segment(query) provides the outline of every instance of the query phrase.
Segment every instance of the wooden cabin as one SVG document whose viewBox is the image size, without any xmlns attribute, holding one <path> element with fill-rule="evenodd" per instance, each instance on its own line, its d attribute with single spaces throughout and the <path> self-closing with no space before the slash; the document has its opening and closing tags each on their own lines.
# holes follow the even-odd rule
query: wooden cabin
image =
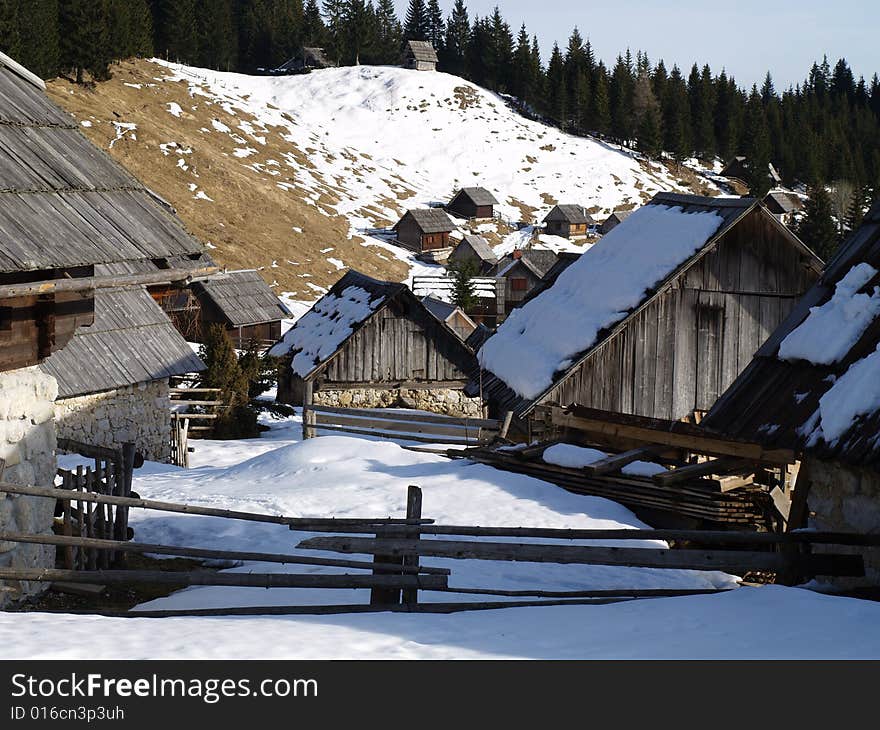
<svg viewBox="0 0 880 730">
<path fill-rule="evenodd" d="M 787 529 L 807 527 L 829 531 L 867 533 L 880 532 L 880 299 L 880 203 L 875 203 L 860 228 L 851 234 L 812 288 L 807 292 L 757 352 L 750 364 L 719 399 L 701 424 L 710 431 L 759 443 L 767 447 L 793 449 L 801 459 L 793 490 Z M 875 586 L 880 582 L 880 548 L 858 549 L 865 557 L 867 580 Z"/>
<path fill-rule="evenodd" d="M 349 271 L 300 319 L 270 351 L 271 355 L 284 358 L 286 362 L 279 380 L 278 401 L 297 405 L 310 403 L 328 406 L 380 407 L 400 405 L 455 415 L 478 415 L 480 403 L 463 395 L 463 390 L 476 365 L 473 353 L 447 324 L 438 320 L 404 284 L 376 280 L 355 271 Z"/>
<path fill-rule="evenodd" d="M 764 198 L 762 202 L 771 214 L 775 216 L 781 222 L 787 225 L 792 225 L 794 213 L 802 207 L 799 199 L 792 194 L 786 193 L 782 191 L 770 191 Z"/>
<path fill-rule="evenodd" d="M 745 185 L 749 175 L 749 160 L 744 156 L 735 156 L 725 164 L 720 173 L 720 176 L 737 181 Z M 781 177 L 772 163 L 768 163 L 768 176 L 773 186 L 779 186 L 782 182 Z"/>
<path fill-rule="evenodd" d="M 467 187 L 459 190 L 447 205 L 446 210 L 457 217 L 468 219 L 492 219 L 494 215 L 494 206 L 499 203 L 489 191 L 481 187 Z"/>
<path fill-rule="evenodd" d="M 589 227 L 595 223 L 594 219 L 582 206 L 571 204 L 560 204 L 553 207 L 543 221 L 545 233 L 570 239 L 585 238 L 589 232 Z"/>
<path fill-rule="evenodd" d="M 612 230 L 634 211 L 631 210 L 618 210 L 611 213 L 600 226 L 598 230 L 600 234 L 604 235 Z"/>
<path fill-rule="evenodd" d="M 281 321 L 291 314 L 256 270 L 219 272 L 194 282 L 191 286 L 193 292 L 200 305 L 201 334 L 203 338 L 211 324 L 223 325 L 236 347 L 245 350 L 252 342 L 261 347 L 272 346 L 281 336 Z"/>
<path fill-rule="evenodd" d="M 170 377 L 203 371 L 205 366 L 143 286 L 129 286 L 95 291 L 95 318 L 92 326 L 79 328 L 67 347 L 55 353 L 40 365 L 40 369 L 58 382 L 58 397 L 54 405 L 58 436 L 94 446 L 120 449 L 124 443 L 136 443 L 139 451 L 146 459 L 162 462 L 169 461 L 171 442 L 171 408 L 169 382 Z"/>
<path fill-rule="evenodd" d="M 5 462 L 3 477 L 7 482 L 52 487 L 57 467 L 55 405 L 59 383 L 38 366 L 67 349 L 79 328 L 94 325 L 96 292 L 107 288 L 182 279 L 188 275 L 173 267 L 149 274 L 109 275 L 96 269 L 102 265 L 127 261 L 146 261 L 200 254 L 201 246 L 143 185 L 81 134 L 75 120 L 48 100 L 43 81 L 0 52 L 0 390 L 4 407 L 0 410 L 0 456 Z M 54 504 L 46 499 L 0 496 L 0 530 L 39 533 L 51 532 Z M 21 544 L 3 554 L 3 564 L 10 567 L 53 567 L 55 551 L 39 546 Z M 33 589 L 33 584 L 17 583 L 0 592 L 0 604 Z M 98 369 L 101 362 L 88 362 L 87 368 Z"/>
<path fill-rule="evenodd" d="M 444 210 L 438 208 L 410 209 L 394 227 L 398 242 L 409 249 L 419 253 L 442 250 L 450 248 L 450 233 L 456 228 Z"/>
<path fill-rule="evenodd" d="M 437 298 L 426 296 L 421 299 L 422 303 L 433 316 L 448 326 L 462 341 L 466 341 L 478 326 L 460 307 Z"/>
<path fill-rule="evenodd" d="M 481 349 L 482 385 L 495 413 L 511 410 L 520 418 L 529 417 L 540 404 L 577 404 L 607 411 L 677 420 L 707 411 L 749 362 L 757 350 L 819 276 L 821 261 L 755 199 L 725 199 L 662 193 L 631 215 L 561 273 L 553 285 L 515 311 Z"/>
<path fill-rule="evenodd" d="M 438 63 L 438 58 L 435 50 L 431 42 L 425 41 L 410 40 L 406 44 L 404 51 L 404 59 L 403 64 L 405 68 L 413 70 L 424 71 L 435 71 Z"/>
<path fill-rule="evenodd" d="M 301 73 L 307 72 L 313 70 L 332 68 L 336 68 L 336 63 L 327 58 L 323 47 L 304 47 L 300 54 L 296 55 L 280 66 L 270 71 L 275 75 L 283 75 Z"/>
<path fill-rule="evenodd" d="M 541 249 L 527 249 L 515 251 L 501 259 L 496 266 L 496 278 L 503 280 L 505 293 L 504 300 L 506 315 L 522 303 L 535 288 L 539 286 L 546 276 L 559 260 L 558 254 L 554 251 Z"/>
<path fill-rule="evenodd" d="M 460 243 L 455 246 L 447 261 L 447 268 L 455 268 L 469 263 L 477 273 L 481 275 L 487 274 L 497 265 L 498 259 L 487 242 L 483 237 L 472 234 L 467 234 Z"/>
</svg>

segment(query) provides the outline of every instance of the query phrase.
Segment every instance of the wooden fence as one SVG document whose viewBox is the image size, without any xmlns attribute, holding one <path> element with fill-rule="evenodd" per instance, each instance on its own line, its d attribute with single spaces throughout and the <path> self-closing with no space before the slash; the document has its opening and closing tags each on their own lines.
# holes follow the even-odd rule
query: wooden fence
<svg viewBox="0 0 880 730">
<path fill-rule="evenodd" d="M 303 439 L 316 437 L 318 430 L 338 432 L 427 443 L 438 443 L 471 446 L 490 443 L 502 434 L 504 423 L 495 419 L 482 419 L 460 418 L 403 411 L 376 409 L 337 408 L 311 405 L 303 408 Z"/>
<path fill-rule="evenodd" d="M 370 560 L 307 555 L 259 553 L 152 544 L 84 536 L 0 533 L 0 541 L 53 545 L 63 550 L 96 551 L 102 554 L 150 553 L 200 558 L 326 566 L 368 571 L 364 574 L 338 573 L 217 573 L 205 569 L 176 571 L 100 569 L 89 572 L 72 569 L 0 568 L 0 580 L 57 581 L 120 584 L 143 582 L 179 586 L 200 585 L 371 590 L 369 606 L 337 604 L 123 612 L 123 616 L 336 614 L 375 611 L 449 612 L 539 605 L 602 604 L 616 601 L 724 592 L 729 589 L 599 589 L 550 591 L 524 586 L 514 590 L 484 586 L 449 585 L 450 569 L 419 564 L 423 556 L 460 560 L 518 561 L 582 565 L 608 565 L 673 569 L 725 570 L 742 576 L 753 571 L 771 572 L 791 583 L 816 575 L 855 576 L 864 574 L 863 557 L 854 553 L 811 553 L 811 545 L 880 546 L 880 535 L 816 532 L 776 533 L 676 530 L 611 530 L 437 525 L 422 516 L 421 490 L 415 486 L 408 487 L 406 517 L 369 519 L 296 518 L 156 501 L 92 492 L 72 494 L 70 490 L 23 486 L 0 482 L 2 492 L 97 506 L 135 507 L 180 513 L 285 525 L 292 530 L 332 534 L 304 539 L 296 546 L 300 549 L 373 556 Z M 687 548 L 619 547 L 562 543 L 558 540 L 663 540 L 688 543 Z M 419 603 L 419 590 L 457 594 L 491 596 L 530 600 Z M 484 538 L 521 538 L 527 542 L 484 540 Z M 469 536 L 470 540 L 449 540 L 446 536 Z M 552 543 L 534 542 L 543 538 L 557 541 Z"/>
<path fill-rule="evenodd" d="M 88 495 L 104 495 L 127 498 L 131 495 L 133 471 L 138 459 L 134 444 L 127 443 L 117 450 L 90 445 L 68 439 L 58 439 L 59 450 L 75 453 L 93 460 L 93 465 L 79 465 L 74 469 L 58 469 L 62 490 L 75 493 L 79 496 L 59 500 L 63 535 L 69 537 L 75 534 L 85 539 L 108 540 L 123 542 L 130 538 L 128 523 L 128 507 L 124 504 L 96 504 L 88 499 Z M 114 550 L 102 550 L 83 544 L 66 543 L 63 549 L 63 561 L 66 568 L 92 571 L 107 568 L 111 565 L 125 565 L 125 554 Z"/>
<path fill-rule="evenodd" d="M 222 389 L 216 388 L 184 387 L 175 387 L 170 390 L 171 407 L 178 409 L 171 412 L 171 464 L 185 468 L 189 468 L 189 439 L 207 435 L 213 430 L 213 423 L 218 417 L 217 410 L 226 406 L 219 398 Z M 197 412 L 191 412 L 192 408 L 203 409 Z M 204 412 L 207 408 L 211 412 Z"/>
</svg>

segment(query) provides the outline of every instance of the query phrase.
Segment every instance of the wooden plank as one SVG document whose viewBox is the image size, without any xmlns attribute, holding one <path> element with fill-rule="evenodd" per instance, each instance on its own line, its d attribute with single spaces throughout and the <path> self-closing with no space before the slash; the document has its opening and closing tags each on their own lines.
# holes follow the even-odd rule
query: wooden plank
<svg viewBox="0 0 880 730">
<path fill-rule="evenodd" d="M 325 415 L 314 409 L 310 409 L 316 416 L 315 426 L 319 429 L 329 425 L 334 426 L 350 426 L 355 428 L 441 436 L 451 436 L 463 439 L 478 439 L 481 430 L 479 426 L 441 425 L 434 423 L 420 423 L 412 421 L 397 421 L 390 418 L 386 419 L 382 418 L 354 417 L 332 414 Z"/>
<path fill-rule="evenodd" d="M 795 453 L 788 449 L 766 449 L 759 444 L 735 441 L 713 436 L 708 433 L 704 436 L 689 433 L 684 434 L 661 430 L 633 424 L 618 423 L 568 414 L 563 407 L 552 406 L 552 421 L 554 425 L 577 429 L 585 432 L 617 437 L 652 444 L 664 445 L 714 456 L 735 456 L 751 460 L 773 464 L 792 464 L 796 459 Z"/>
<path fill-rule="evenodd" d="M 413 485 L 409 485 L 407 495 L 407 506 L 406 515 L 408 519 L 414 520 L 421 519 L 422 515 L 422 490 L 417 486 Z M 406 588 L 402 592 L 402 603 L 414 604 L 418 602 L 418 589 Z M 418 556 L 405 556 L 403 559 L 403 567 L 410 567 L 417 566 L 420 562 Z M 414 531 L 410 531 L 404 536 L 408 539 L 417 540 L 421 539 L 418 530 L 418 526 L 414 526 Z"/>
<path fill-rule="evenodd" d="M 754 471 L 757 466 L 737 457 L 721 457 L 677 468 L 664 473 L 656 474 L 651 477 L 654 482 L 663 486 L 667 486 L 706 476 L 723 474 L 736 469 L 746 470 L 750 468 Z"/>
<path fill-rule="evenodd" d="M 147 583 L 181 585 L 207 585 L 220 586 L 348 589 L 382 587 L 413 587 L 431 590 L 444 588 L 447 584 L 447 577 L 439 575 L 373 575 L 327 574 L 253 573 L 232 573 L 201 570 L 184 572 L 137 570 L 109 570 L 83 571 L 56 569 L 17 568 L 0 568 L 0 580 L 22 580 L 44 582 L 60 581 L 82 583 Z"/>
<path fill-rule="evenodd" d="M 478 443 L 480 438 L 477 435 L 472 438 L 441 436 L 432 437 L 415 435 L 409 435 L 398 432 L 384 432 L 377 430 L 361 429 L 345 426 L 338 426 L 327 424 L 322 424 L 315 427 L 320 430 L 335 431 L 386 438 L 425 443 L 440 443 L 459 444 L 464 445 Z"/>
<path fill-rule="evenodd" d="M 579 564 L 702 570 L 717 570 L 739 574 L 752 571 L 779 572 L 789 570 L 794 566 L 816 575 L 858 576 L 865 574 L 861 556 L 828 554 L 806 555 L 787 555 L 780 553 L 728 550 L 672 550 L 641 548 L 600 547 L 572 545 L 499 543 L 468 541 L 414 540 L 324 536 L 307 539 L 297 545 L 302 549 L 364 554 L 377 553 L 399 556 L 412 555 L 460 559 L 568 564 Z"/>
<path fill-rule="evenodd" d="M 0 492 L 10 494 L 19 494 L 67 501 L 79 499 L 88 502 L 107 505 L 116 505 L 185 514 L 190 514 L 275 524 L 286 525 L 293 529 L 308 531 L 313 527 L 354 526 L 364 527 L 365 533 L 374 533 L 376 525 L 399 524 L 409 524 L 406 519 L 382 518 L 372 519 L 300 518 L 247 512 L 135 498 L 128 498 L 102 494 L 74 494 L 62 489 L 35 487 L 0 482 Z M 432 522 L 432 520 L 424 519 L 419 522 Z"/>
<path fill-rule="evenodd" d="M 617 472 L 625 466 L 635 461 L 646 459 L 656 458 L 659 452 L 665 451 L 661 447 L 646 446 L 612 455 L 583 467 L 584 472 L 592 476 L 597 476 Z"/>
<path fill-rule="evenodd" d="M 395 411 L 384 409 L 339 408 L 316 405 L 312 409 L 319 414 L 336 414 L 344 416 L 357 416 L 374 419 L 401 421 L 407 421 L 473 428 L 473 427 L 500 430 L 501 421 L 497 419 L 467 418 L 448 417 L 435 414 L 420 414 L 403 411 Z"/>
<path fill-rule="evenodd" d="M 221 550 L 110 540 L 57 535 L 36 535 L 8 532 L 0 534 L 0 539 L 11 542 L 84 548 L 99 550 L 113 549 L 126 552 L 154 554 L 240 562 L 244 561 L 354 568 L 374 571 L 375 566 L 368 561 L 340 560 L 290 554 L 284 554 Z M 412 574 L 420 573 L 442 575 L 450 575 L 449 568 L 421 567 L 416 564 L 411 564 L 406 567 L 396 567 L 393 572 Z"/>
</svg>

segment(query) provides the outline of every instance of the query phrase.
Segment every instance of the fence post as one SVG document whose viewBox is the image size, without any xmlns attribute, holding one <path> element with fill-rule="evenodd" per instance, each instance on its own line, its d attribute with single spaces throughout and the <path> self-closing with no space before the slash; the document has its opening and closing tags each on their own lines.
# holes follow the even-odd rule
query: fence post
<svg viewBox="0 0 880 730">
<path fill-rule="evenodd" d="M 406 519 L 421 519 L 422 515 L 422 491 L 417 485 L 408 485 Z M 406 604 L 418 604 L 418 587 L 403 589 L 402 603 Z M 420 555 L 412 555 L 403 558 L 403 566 L 418 566 L 420 559 Z M 416 530 L 406 534 L 407 539 L 420 540 L 420 531 Z"/>
<path fill-rule="evenodd" d="M 311 407 L 313 404 L 313 383 L 305 380 L 304 384 L 302 422 L 303 440 L 310 439 L 315 437 L 315 414 Z"/>
<path fill-rule="evenodd" d="M 65 499 L 63 507 L 63 532 L 64 536 L 72 536 L 71 513 L 71 502 Z M 74 556 L 72 547 L 68 546 L 64 548 L 64 558 L 65 568 L 69 570 L 74 569 Z M 62 488 L 66 490 L 71 490 L 72 472 L 64 471 L 62 478 Z"/>
</svg>

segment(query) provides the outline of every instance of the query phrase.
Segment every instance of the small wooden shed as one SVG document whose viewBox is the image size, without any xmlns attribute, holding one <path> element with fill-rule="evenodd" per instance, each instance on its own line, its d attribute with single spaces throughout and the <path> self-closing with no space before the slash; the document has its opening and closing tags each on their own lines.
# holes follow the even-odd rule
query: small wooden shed
<svg viewBox="0 0 880 730">
<path fill-rule="evenodd" d="M 599 228 L 599 233 L 603 235 L 609 232 L 629 216 L 634 211 L 630 210 L 616 210 L 609 215 L 601 225 Z"/>
<path fill-rule="evenodd" d="M 438 63 L 438 58 L 435 50 L 431 42 L 425 41 L 410 40 L 406 44 L 404 51 L 404 67 L 409 69 L 423 71 L 435 71 Z"/>
<path fill-rule="evenodd" d="M 494 206 L 499 203 L 494 196 L 487 189 L 480 187 L 465 187 L 458 191 L 446 207 L 448 212 L 460 218 L 473 219 L 490 219 L 494 217 Z"/>
<path fill-rule="evenodd" d="M 192 283 L 192 289 L 200 304 L 201 331 L 203 338 L 211 324 L 222 324 L 238 349 L 247 348 L 252 342 L 262 347 L 271 346 L 281 337 L 281 320 L 290 317 L 290 313 L 259 273 L 254 270 L 220 272 Z"/>
<path fill-rule="evenodd" d="M 329 68 L 335 68 L 336 64 L 327 58 L 323 47 L 304 47 L 300 54 L 296 55 L 280 66 L 271 71 L 272 74 L 281 75 L 301 73 L 306 71 Z"/>
<path fill-rule="evenodd" d="M 486 274 L 496 266 L 498 259 L 485 239 L 479 235 L 467 234 L 459 244 L 455 246 L 447 261 L 447 267 L 452 268 L 469 263 L 472 264 L 477 273 L 481 275 Z"/>
<path fill-rule="evenodd" d="M 456 228 L 444 210 L 437 208 L 410 209 L 394 227 L 398 242 L 410 249 L 420 253 L 450 248 L 450 233 Z"/>
<path fill-rule="evenodd" d="M 505 313 L 509 314 L 512 310 L 521 304 L 536 287 L 540 285 L 559 259 L 558 254 L 552 250 L 540 249 L 515 250 L 501 259 L 496 266 L 496 278 L 503 280 L 505 293 Z"/>
<path fill-rule="evenodd" d="M 553 285 L 515 311 L 480 349 L 483 388 L 497 413 L 509 410 L 524 418 L 542 404 L 568 405 L 573 403 L 608 411 L 676 420 L 707 411 L 749 362 L 756 351 L 818 277 L 822 262 L 755 199 L 726 199 L 661 193 L 614 229 L 560 274 Z"/>
<path fill-rule="evenodd" d="M 770 191 L 764 198 L 762 202 L 771 214 L 787 225 L 791 224 L 794 213 L 802 207 L 799 199 L 794 195 L 781 191 Z"/>
<path fill-rule="evenodd" d="M 749 175 L 749 160 L 744 156 L 740 155 L 734 157 L 726 163 L 720 173 L 721 176 L 730 179 L 736 180 L 744 184 Z M 780 185 L 782 181 L 781 177 L 772 163 L 768 163 L 768 176 L 773 185 Z"/>
<path fill-rule="evenodd" d="M 595 223 L 594 219 L 582 206 L 574 204 L 558 204 L 552 208 L 543 221 L 546 233 L 571 239 L 584 238 L 589 234 L 589 227 Z"/>
<path fill-rule="evenodd" d="M 476 365 L 473 353 L 446 323 L 438 320 L 405 284 L 375 280 L 356 271 L 349 271 L 299 320 L 271 350 L 269 354 L 286 359 L 278 389 L 278 401 L 298 405 L 305 401 L 326 406 L 378 407 L 404 404 L 454 415 L 477 415 L 480 405 L 464 396 L 463 390 Z"/>
<path fill-rule="evenodd" d="M 732 437 L 751 440 L 771 448 L 792 448 L 801 458 L 789 518 L 789 530 L 804 527 L 843 532 L 876 533 L 880 530 L 880 203 L 874 203 L 860 228 L 851 234 L 814 285 L 757 352 L 753 360 L 716 403 L 703 422 L 704 427 Z M 867 578 L 876 586 L 880 581 L 880 549 L 865 551 Z"/>
</svg>

